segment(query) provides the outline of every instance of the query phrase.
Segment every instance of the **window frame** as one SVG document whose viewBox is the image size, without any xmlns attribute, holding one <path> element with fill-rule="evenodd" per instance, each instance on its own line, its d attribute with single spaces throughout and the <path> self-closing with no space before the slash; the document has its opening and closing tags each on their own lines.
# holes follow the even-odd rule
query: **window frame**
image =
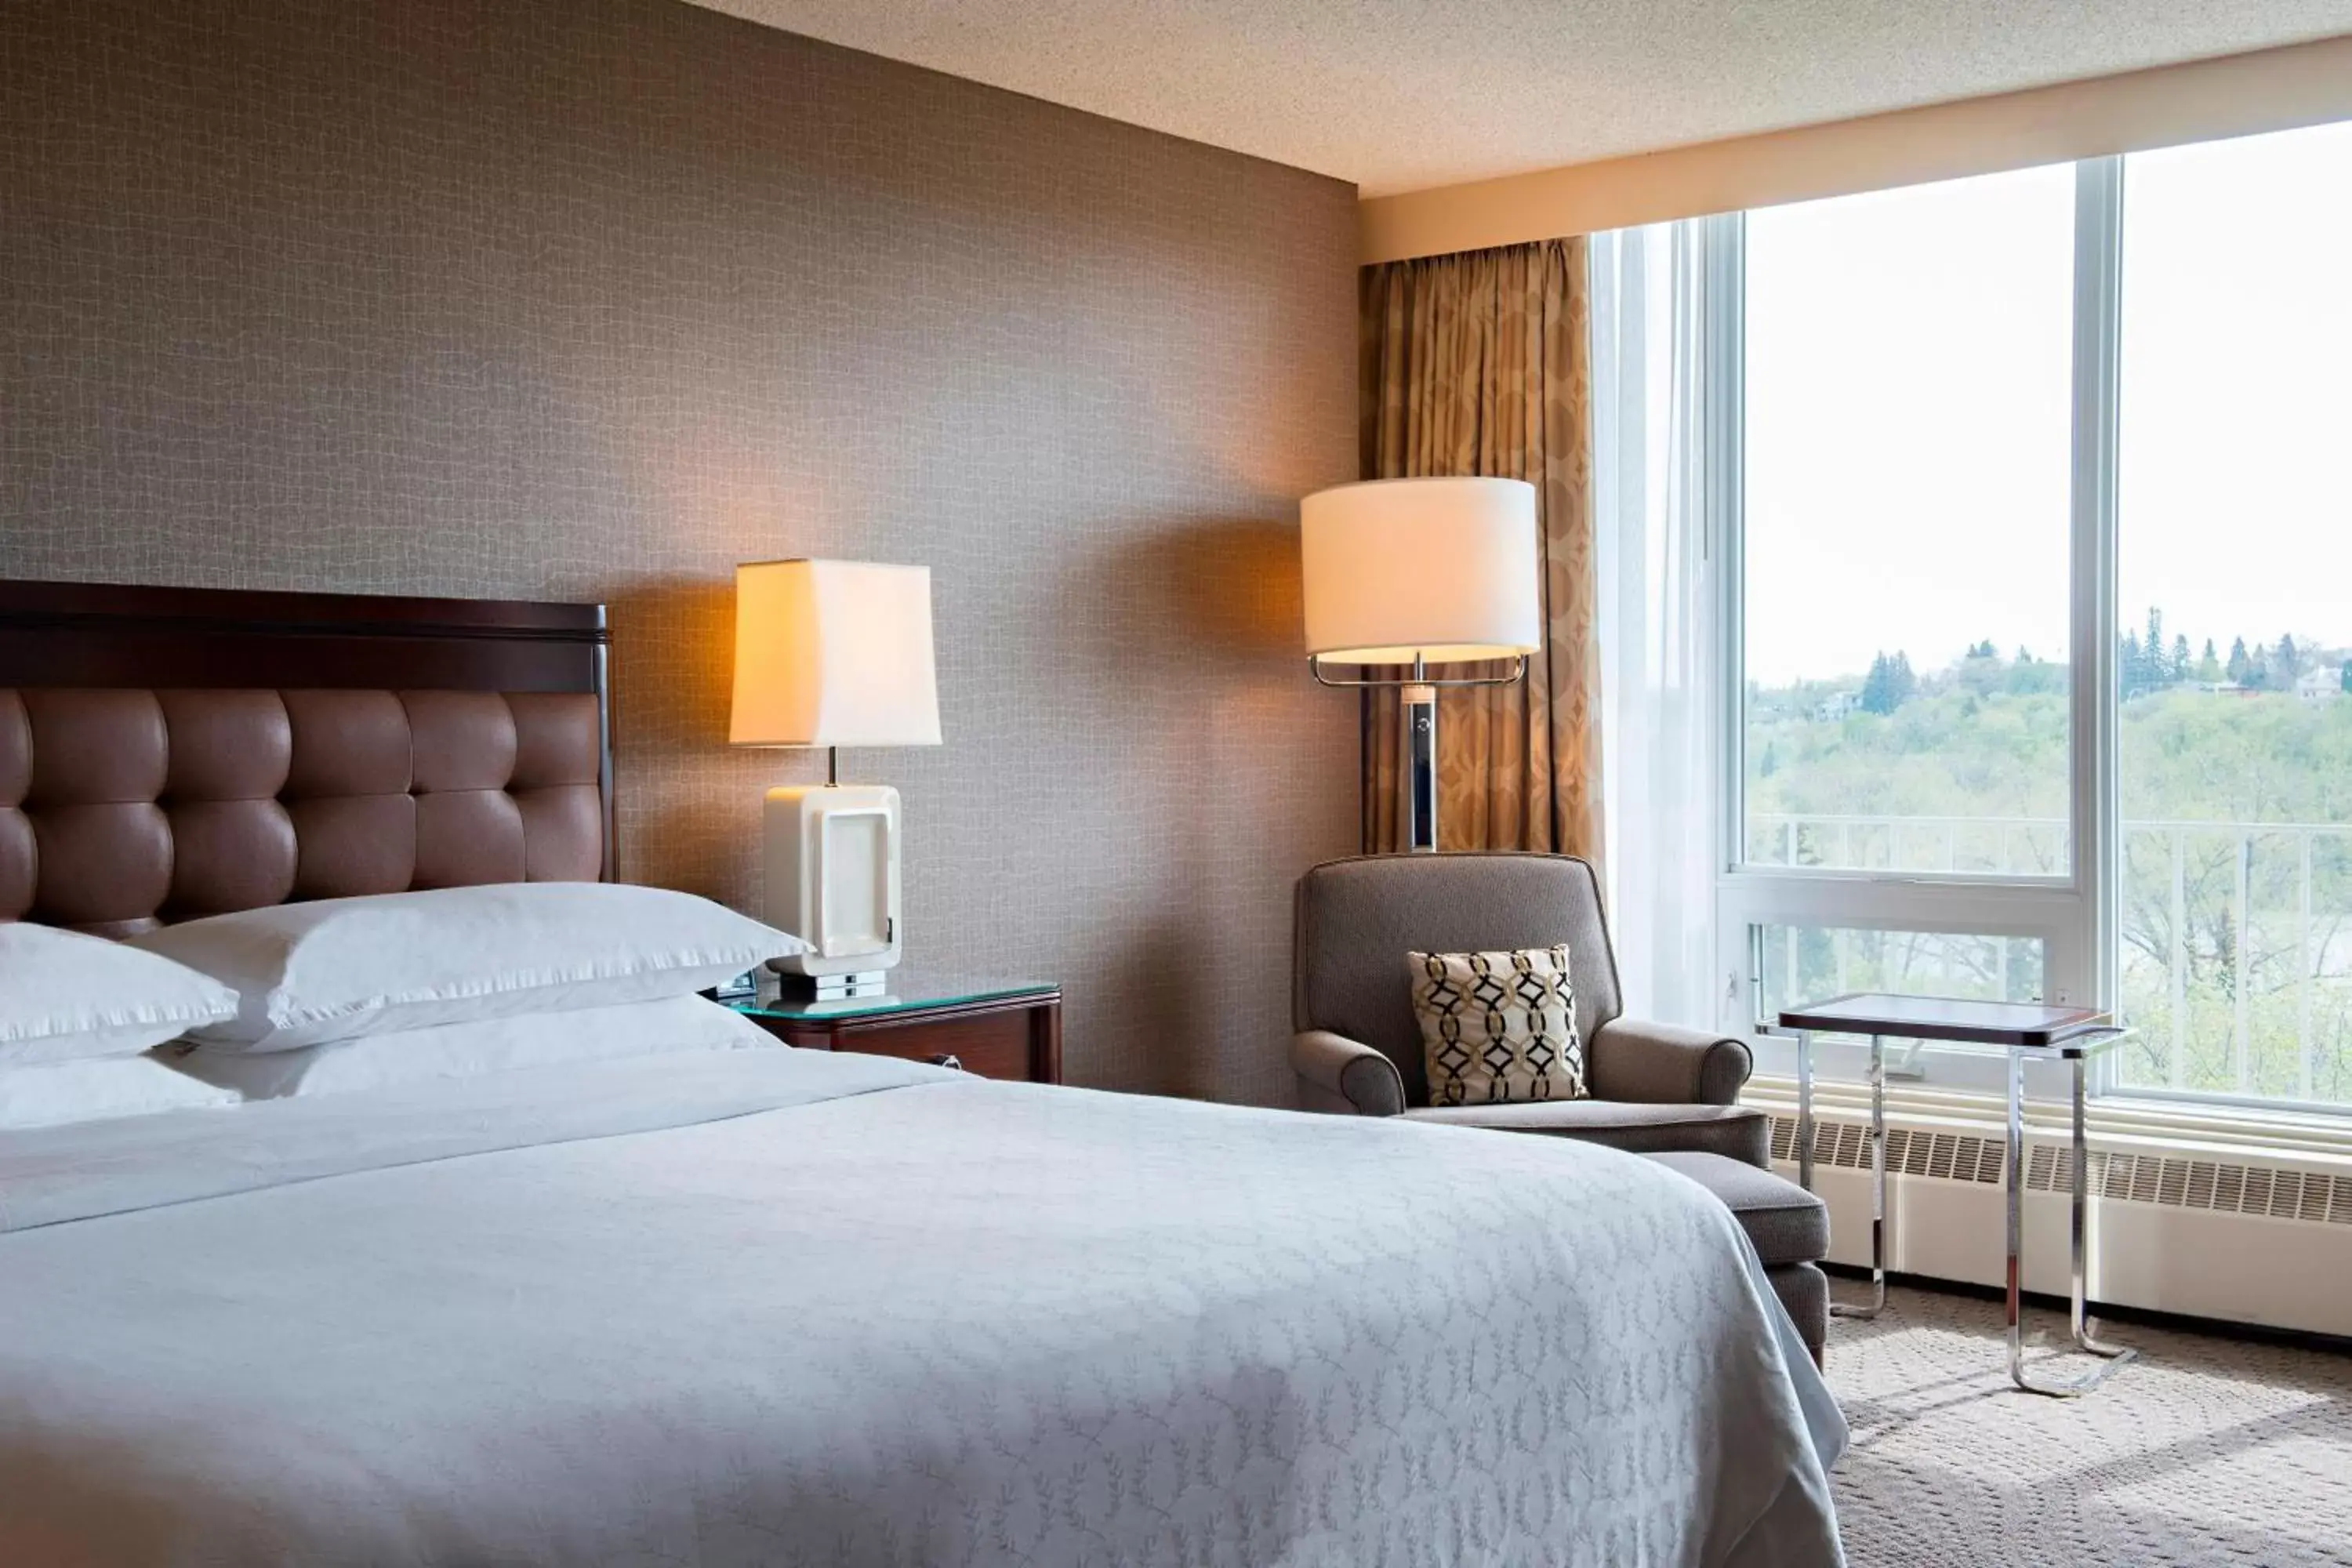
<svg viewBox="0 0 2352 1568">
<path fill-rule="evenodd" d="M 1789 924 L 2021 937 L 2042 942 L 2048 1001 L 2112 1008 L 2118 997 L 2116 869 L 2120 851 L 2115 702 L 2123 158 L 2117 155 L 2076 162 L 2074 174 L 2068 573 L 2070 866 L 2066 875 L 2038 877 L 1762 866 L 1746 861 L 1745 214 L 1702 219 L 1703 452 L 1708 530 L 1719 553 L 1715 581 L 1718 623 L 1717 889 L 1713 949 L 1724 1029 L 1748 1035 L 1759 1021 L 1760 929 Z M 1906 1057 L 1906 1072 L 1941 1085 L 1997 1090 L 2003 1063 L 1979 1051 L 1932 1049 Z M 1756 1040 L 1760 1067 L 1793 1073 L 1793 1047 L 1783 1039 Z M 1822 1066 L 1832 1075 L 1859 1068 L 1861 1056 L 1829 1047 Z M 2102 1058 L 2094 1092 L 2113 1088 L 2113 1058 Z"/>
</svg>

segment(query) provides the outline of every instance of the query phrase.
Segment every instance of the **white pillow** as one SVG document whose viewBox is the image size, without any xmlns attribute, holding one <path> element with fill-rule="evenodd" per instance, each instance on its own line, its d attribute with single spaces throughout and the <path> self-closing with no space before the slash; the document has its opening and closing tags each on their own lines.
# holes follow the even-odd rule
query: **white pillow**
<svg viewBox="0 0 2352 1568">
<path fill-rule="evenodd" d="M 191 1032 L 206 1047 L 257 1051 L 284 1050 L 365 1035 L 683 995 L 716 985 L 768 959 L 806 952 L 803 942 L 709 901 L 673 890 L 616 884 L 551 882 L 488 885 L 287 904 L 189 921 L 133 938 L 134 944 L 211 975 L 239 994 L 237 1017 Z"/>
<path fill-rule="evenodd" d="M 486 1020 L 376 1035 L 289 1051 L 254 1053 L 178 1047 L 177 1070 L 254 1100 L 313 1096 L 397 1088 L 435 1079 L 468 1078 L 499 1071 L 682 1052 L 777 1047 L 782 1043 L 735 1011 L 692 994 L 663 1000 Z"/>
<path fill-rule="evenodd" d="M 194 1027 L 234 1017 L 236 995 L 212 979 L 155 955 L 105 940 L 27 922 L 0 923 L 0 1068 L 133 1055 Z"/>
<path fill-rule="evenodd" d="M 198 1081 L 146 1055 L 120 1058 L 71 1061 L 28 1067 L 0 1068 L 0 1129 L 15 1130 L 130 1116 L 173 1110 L 238 1104 L 240 1097 L 232 1089 Z"/>
</svg>

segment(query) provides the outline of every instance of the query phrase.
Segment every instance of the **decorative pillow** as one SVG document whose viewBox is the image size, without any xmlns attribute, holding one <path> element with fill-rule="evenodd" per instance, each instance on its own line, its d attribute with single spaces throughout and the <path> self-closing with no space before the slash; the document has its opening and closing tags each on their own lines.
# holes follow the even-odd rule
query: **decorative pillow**
<svg viewBox="0 0 2352 1568">
<path fill-rule="evenodd" d="M 196 1026 L 213 1024 L 236 1016 L 236 996 L 212 979 L 162 958 L 110 941 L 26 922 L 0 923 L 0 1067 L 20 1067 L 109 1057 L 131 1057 Z"/>
<path fill-rule="evenodd" d="M 678 996 L 715 986 L 771 958 L 806 952 L 802 940 L 681 891 L 618 884 L 544 882 L 476 886 L 286 904 L 197 920 L 140 935 L 132 944 L 209 974 L 238 994 L 237 1017 L 191 1032 L 191 1037 L 208 1047 L 270 1052 L 393 1031 Z"/>
<path fill-rule="evenodd" d="M 742 1015 L 693 994 L 662 1000 L 485 1020 L 382 1034 L 289 1051 L 259 1053 L 176 1047 L 177 1070 L 253 1100 L 301 1097 L 400 1088 L 435 1079 L 470 1078 L 505 1070 L 685 1052 L 781 1047 L 782 1043 Z"/>
<path fill-rule="evenodd" d="M 40 1066 L 0 1068 L 0 1129 L 16 1130 L 152 1113 L 171 1110 L 236 1105 L 240 1097 L 233 1090 L 185 1077 L 150 1055 L 127 1058 L 57 1062 Z"/>
<path fill-rule="evenodd" d="M 1423 1038 L 1431 1103 L 1451 1105 L 1586 1098 L 1582 1045 L 1574 1025 L 1574 1000 L 1567 947 L 1557 945 L 1548 949 L 1465 953 L 1410 953 L 1413 1002 Z"/>
</svg>

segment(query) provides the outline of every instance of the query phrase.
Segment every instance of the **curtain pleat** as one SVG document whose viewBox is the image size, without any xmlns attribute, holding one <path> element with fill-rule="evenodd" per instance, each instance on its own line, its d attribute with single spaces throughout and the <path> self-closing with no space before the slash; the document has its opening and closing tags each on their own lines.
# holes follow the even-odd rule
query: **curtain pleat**
<svg viewBox="0 0 2352 1568">
<path fill-rule="evenodd" d="M 1590 440 L 1590 377 L 1584 240 L 1576 238 L 1367 267 L 1361 278 L 1362 454 L 1366 479 L 1470 475 L 1526 479 L 1537 489 L 1545 647 L 1530 658 L 1527 680 L 1508 686 L 1443 691 L 1439 705 L 1440 847 L 1559 850 L 1598 859 L 1603 843 Z M 1362 838 L 1370 851 L 1398 848 L 1399 715 L 1393 691 L 1367 693 Z"/>
</svg>

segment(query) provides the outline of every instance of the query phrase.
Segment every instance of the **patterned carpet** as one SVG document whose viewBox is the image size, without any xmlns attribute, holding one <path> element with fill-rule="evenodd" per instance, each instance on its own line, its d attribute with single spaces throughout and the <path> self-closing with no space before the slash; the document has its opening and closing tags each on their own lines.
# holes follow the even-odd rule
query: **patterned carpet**
<svg viewBox="0 0 2352 1568">
<path fill-rule="evenodd" d="M 1835 1321 L 1828 1355 L 1829 1379 L 1853 1429 L 1853 1444 L 1832 1475 L 1843 1536 L 1853 1568 L 2283 1568 L 2352 1564 L 2352 1355 L 2273 1347 L 2119 1324 L 2104 1337 L 2140 1348 L 2142 1357 L 2086 1399 L 2056 1401 L 2016 1391 L 2006 1377 L 2000 1307 L 1996 1301 L 1898 1288 L 1876 1321 Z M 2063 1315 L 2032 1311 L 2027 1325 L 2065 1343 Z M 2069 1355 L 2053 1368 L 2072 1372 L 2088 1359 Z M 2029 1363 L 2053 1353 L 2030 1350 Z"/>
</svg>

